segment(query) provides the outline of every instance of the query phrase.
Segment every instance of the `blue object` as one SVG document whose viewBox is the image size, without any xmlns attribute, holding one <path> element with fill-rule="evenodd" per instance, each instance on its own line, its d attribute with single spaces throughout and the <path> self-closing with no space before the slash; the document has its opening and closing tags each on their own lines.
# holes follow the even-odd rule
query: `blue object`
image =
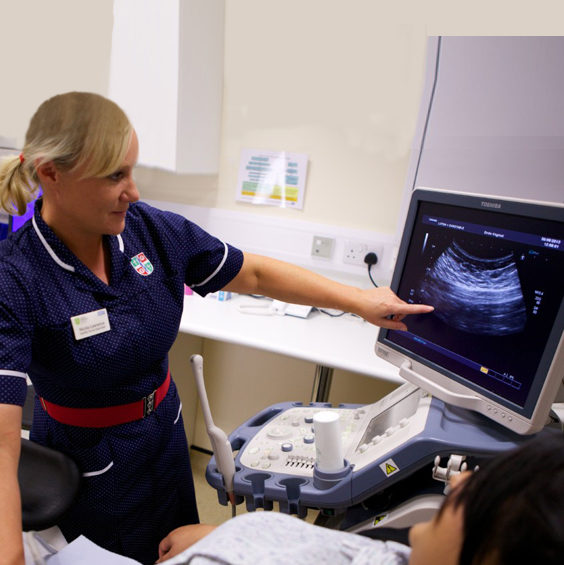
<svg viewBox="0 0 564 565">
<path fill-rule="evenodd" d="M 244 423 L 229 436 L 233 450 L 238 451 L 235 461 L 234 493 L 238 502 L 245 500 L 248 511 L 272 508 L 273 502 L 278 502 L 281 510 L 304 517 L 308 508 L 319 509 L 325 512 L 343 513 L 351 507 L 391 488 L 402 490 L 402 482 L 423 471 L 425 478 L 423 486 L 440 494 L 445 484 L 432 480 L 431 473 L 435 458 L 459 454 L 476 463 L 499 452 L 516 446 L 529 438 L 514 433 L 473 412 L 447 405 L 411 385 L 404 385 L 374 405 L 341 405 L 334 407 L 326 403 L 312 403 L 306 406 L 289 402 L 272 405 Z M 342 419 L 345 462 L 343 469 L 335 473 L 321 473 L 315 465 L 315 450 L 312 446 L 300 449 L 300 436 L 307 432 L 292 424 L 320 410 L 338 410 Z M 219 503 L 227 505 L 228 499 L 213 456 L 206 470 L 207 481 L 218 490 Z M 350 435 L 345 431 L 356 422 L 356 428 Z M 293 445 L 293 450 L 286 451 L 286 444 Z M 282 442 L 278 439 L 282 436 L 287 438 Z"/>
<path fill-rule="evenodd" d="M 28 220 L 32 218 L 34 214 L 35 202 L 42 194 L 42 190 L 39 186 L 36 197 L 30 202 L 27 205 L 26 211 L 21 216 L 15 215 L 10 215 L 9 222 L 9 233 L 13 233 L 23 226 Z"/>
</svg>

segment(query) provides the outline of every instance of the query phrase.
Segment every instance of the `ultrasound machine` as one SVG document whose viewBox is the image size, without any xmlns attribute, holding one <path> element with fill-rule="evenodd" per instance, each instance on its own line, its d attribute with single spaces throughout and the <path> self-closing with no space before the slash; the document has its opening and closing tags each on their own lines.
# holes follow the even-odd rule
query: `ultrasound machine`
<svg viewBox="0 0 564 565">
<path fill-rule="evenodd" d="M 444 496 L 445 484 L 451 475 L 484 463 L 491 456 L 521 444 L 536 434 L 562 433 L 562 425 L 552 409 L 564 389 L 564 205 L 498 198 L 422 188 L 414 190 L 390 288 L 408 303 L 434 305 L 434 313 L 408 317 L 408 332 L 380 329 L 374 352 L 399 368 L 399 374 L 407 382 L 374 404 L 332 406 L 326 403 L 279 403 L 262 410 L 221 441 L 211 435 L 214 454 L 206 470 L 207 481 L 217 489 L 220 504 L 246 502 L 247 510 L 271 509 L 276 501 L 281 511 L 304 517 L 309 509 L 319 510 L 318 523 L 352 531 L 373 527 L 407 527 L 434 514 Z M 335 468 L 320 464 L 328 449 L 336 452 L 340 462 Z M 338 433 L 320 422 L 324 416 L 338 415 Z"/>
</svg>

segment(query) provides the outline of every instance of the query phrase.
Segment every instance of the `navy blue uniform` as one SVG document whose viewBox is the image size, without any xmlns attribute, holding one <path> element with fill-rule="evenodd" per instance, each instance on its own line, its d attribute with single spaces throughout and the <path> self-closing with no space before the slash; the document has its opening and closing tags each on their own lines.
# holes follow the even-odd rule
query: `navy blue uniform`
<svg viewBox="0 0 564 565">
<path fill-rule="evenodd" d="M 183 217 L 139 203 L 130 205 L 123 234 L 103 237 L 111 258 L 110 285 L 106 285 L 77 259 L 42 220 L 38 201 L 33 219 L 0 245 L 0 403 L 24 405 L 27 373 L 40 397 L 59 406 L 83 408 L 112 406 L 139 401 L 163 383 L 168 369 L 167 354 L 177 335 L 183 307 L 184 283 L 202 295 L 222 288 L 238 274 L 244 260 L 241 251 L 217 240 Z M 72 455 L 85 477 L 79 499 L 60 525 L 69 542 L 81 533 L 106 548 L 150 564 L 156 560 L 158 543 L 172 528 L 198 520 L 187 445 L 176 387 L 172 380 L 168 393 L 155 412 L 143 419 L 107 428 L 95 429 L 62 424 L 49 417 L 36 399 L 31 440 Z M 76 341 L 71 325 L 71 317 L 106 308 L 111 330 Z"/>
</svg>

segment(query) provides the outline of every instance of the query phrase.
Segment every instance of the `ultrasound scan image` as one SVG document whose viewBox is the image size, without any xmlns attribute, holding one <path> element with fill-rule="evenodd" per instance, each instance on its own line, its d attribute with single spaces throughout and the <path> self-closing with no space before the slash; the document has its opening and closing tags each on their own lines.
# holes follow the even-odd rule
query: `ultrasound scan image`
<svg viewBox="0 0 564 565">
<path fill-rule="evenodd" d="M 435 307 L 434 314 L 446 324 L 459 330 L 473 334 L 499 336 L 515 334 L 523 331 L 526 323 L 526 308 L 513 253 L 498 257 L 478 257 L 464 249 L 454 240 L 428 270 L 424 279 L 420 291 L 425 302 Z"/>
</svg>

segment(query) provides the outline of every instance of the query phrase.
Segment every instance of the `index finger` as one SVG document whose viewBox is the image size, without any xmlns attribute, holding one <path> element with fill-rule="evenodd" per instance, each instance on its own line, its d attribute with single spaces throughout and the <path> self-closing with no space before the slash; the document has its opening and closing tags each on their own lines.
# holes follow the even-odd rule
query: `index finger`
<svg viewBox="0 0 564 565">
<path fill-rule="evenodd" d="M 429 313 L 434 311 L 434 307 L 429 305 L 417 304 L 398 303 L 389 306 L 389 315 L 401 315 L 420 314 Z"/>
</svg>

